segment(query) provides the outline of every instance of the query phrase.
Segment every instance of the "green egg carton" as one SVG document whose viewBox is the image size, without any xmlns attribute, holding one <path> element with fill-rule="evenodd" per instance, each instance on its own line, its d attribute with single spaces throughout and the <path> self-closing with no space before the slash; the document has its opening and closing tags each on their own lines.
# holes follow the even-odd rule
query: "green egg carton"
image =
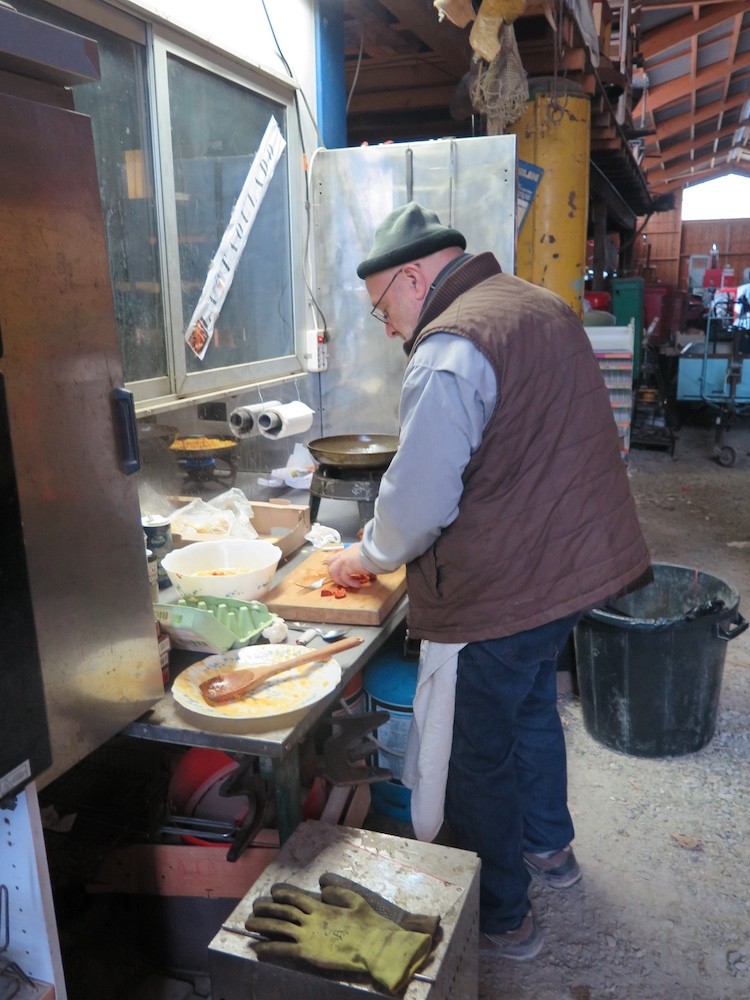
<svg viewBox="0 0 750 1000">
<path fill-rule="evenodd" d="M 236 600 L 203 596 L 182 598 L 175 604 L 154 604 L 154 611 L 156 619 L 164 630 L 169 633 L 173 647 L 208 653 L 222 653 L 233 648 L 239 648 L 256 642 L 263 630 L 270 625 L 274 617 L 262 603 L 254 601 L 246 602 Z"/>
</svg>

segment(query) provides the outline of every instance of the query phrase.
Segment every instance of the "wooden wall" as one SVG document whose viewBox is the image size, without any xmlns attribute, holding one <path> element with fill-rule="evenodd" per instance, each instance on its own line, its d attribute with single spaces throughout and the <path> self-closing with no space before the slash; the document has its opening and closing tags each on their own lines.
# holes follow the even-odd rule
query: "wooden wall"
<svg viewBox="0 0 750 1000">
<path fill-rule="evenodd" d="M 678 287 L 679 279 L 681 247 L 681 198 L 678 193 L 674 210 L 667 212 L 657 213 L 648 218 L 638 219 L 638 235 L 634 249 L 634 266 L 637 274 L 643 277 L 647 285 L 656 284 L 667 284 Z"/>
<path fill-rule="evenodd" d="M 710 254 L 712 243 L 716 243 L 719 251 L 718 267 L 733 267 L 736 285 L 742 283 L 744 270 L 750 266 L 750 219 L 734 219 L 732 220 L 696 221 L 683 222 L 682 231 L 682 244 L 680 268 L 680 287 L 687 287 L 689 258 L 691 254 Z"/>
<path fill-rule="evenodd" d="M 694 254 L 708 255 L 714 242 L 719 248 L 719 267 L 729 266 L 734 268 L 736 282 L 741 283 L 744 270 L 750 266 L 750 219 L 742 219 L 681 222 L 681 199 L 678 195 L 674 211 L 653 214 L 649 219 L 641 218 L 638 223 L 638 231 L 633 256 L 635 273 L 644 277 L 646 284 L 668 284 L 687 291 L 689 259 Z"/>
</svg>

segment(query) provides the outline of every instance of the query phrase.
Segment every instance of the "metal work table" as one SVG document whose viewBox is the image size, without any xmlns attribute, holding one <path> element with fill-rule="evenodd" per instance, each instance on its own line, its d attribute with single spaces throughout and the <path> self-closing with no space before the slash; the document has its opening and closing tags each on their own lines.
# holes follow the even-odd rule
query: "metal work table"
<svg viewBox="0 0 750 1000">
<path fill-rule="evenodd" d="M 380 626 L 351 626 L 348 634 L 365 638 L 362 644 L 335 657 L 341 666 L 342 674 L 339 684 L 329 694 L 294 717 L 294 722 L 283 728 L 271 728 L 274 722 L 269 719 L 268 728 L 263 731 L 261 722 L 253 725 L 253 731 L 226 731 L 201 727 L 189 713 L 184 713 L 169 692 L 146 713 L 123 729 L 122 733 L 130 737 L 193 747 L 210 747 L 232 753 L 259 757 L 261 775 L 273 782 L 275 788 L 280 839 L 282 844 L 298 826 L 302 818 L 299 763 L 299 744 L 332 705 L 336 703 L 349 683 L 401 624 L 405 619 L 408 600 L 405 595 Z M 277 571 L 274 585 L 299 564 L 314 550 L 308 545 L 288 559 Z M 234 720 L 228 720 L 227 729 L 231 728 Z"/>
</svg>

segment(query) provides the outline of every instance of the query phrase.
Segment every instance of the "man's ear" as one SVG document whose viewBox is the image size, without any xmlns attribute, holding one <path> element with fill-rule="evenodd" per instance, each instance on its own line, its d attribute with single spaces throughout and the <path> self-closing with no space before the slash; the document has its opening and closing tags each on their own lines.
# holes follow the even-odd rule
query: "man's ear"
<svg viewBox="0 0 750 1000">
<path fill-rule="evenodd" d="M 421 266 L 417 262 L 404 265 L 404 273 L 417 301 L 423 301 L 428 294 L 430 285 Z"/>
</svg>

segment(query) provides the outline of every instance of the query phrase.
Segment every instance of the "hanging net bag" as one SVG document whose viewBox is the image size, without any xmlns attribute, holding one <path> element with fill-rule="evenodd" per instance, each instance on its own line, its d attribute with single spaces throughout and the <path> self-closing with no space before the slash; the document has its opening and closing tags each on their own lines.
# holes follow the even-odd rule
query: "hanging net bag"
<svg viewBox="0 0 750 1000">
<path fill-rule="evenodd" d="M 521 118 L 525 111 L 529 93 L 527 75 L 522 65 L 512 24 L 503 22 L 499 31 L 499 49 L 490 62 L 484 62 L 473 78 L 471 97 L 473 108 L 485 116 L 489 135 L 503 134 L 506 128 Z"/>
</svg>

